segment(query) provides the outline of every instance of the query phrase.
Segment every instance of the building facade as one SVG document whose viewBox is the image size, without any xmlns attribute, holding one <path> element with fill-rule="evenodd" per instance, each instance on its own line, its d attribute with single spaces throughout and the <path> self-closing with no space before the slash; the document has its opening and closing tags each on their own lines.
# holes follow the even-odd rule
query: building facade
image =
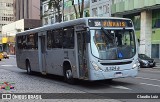
<svg viewBox="0 0 160 102">
<path fill-rule="evenodd" d="M 14 41 L 16 33 L 19 32 L 30 29 L 34 28 L 39 27 L 41 26 L 41 22 L 40 17 L 41 17 L 40 12 L 41 8 L 40 7 L 40 0 L 0 0 L 0 10 L 4 12 L 4 14 L 0 13 L 0 15 L 4 15 L 2 18 L 3 22 L 1 22 L 3 26 L 2 29 L 2 38 L 3 51 L 8 52 L 10 54 L 14 54 L 14 51 L 15 41 Z M 6 23 L 4 23 L 5 20 Z"/>
<path fill-rule="evenodd" d="M 74 5 L 75 5 L 76 8 L 79 13 L 78 5 L 78 1 L 76 0 L 74 0 L 74 4 L 72 1 L 68 0 L 65 1 L 67 2 L 64 2 L 64 21 L 68 21 L 71 20 L 76 19 L 76 15 L 75 12 L 73 4 Z M 90 0 L 84 0 L 84 4 L 83 17 L 89 17 L 90 16 L 89 12 L 90 4 Z M 83 2 L 80 0 L 80 4 L 81 3 Z"/>
<path fill-rule="evenodd" d="M 40 27 L 41 25 L 41 20 L 27 19 L 23 19 L 16 21 L 12 23 L 6 25 L 2 27 L 2 34 L 4 35 L 2 40 L 3 46 L 3 50 L 9 54 L 15 54 L 15 37 L 16 33 L 20 32 L 34 28 Z"/>
<path fill-rule="evenodd" d="M 54 23 L 59 22 L 59 18 L 57 9 L 53 7 L 49 8 L 49 1 L 51 0 L 43 0 L 42 5 L 42 25 L 44 26 L 45 25 L 49 25 Z M 62 18 L 62 11 L 63 9 L 61 4 L 60 10 L 61 20 Z"/>
<path fill-rule="evenodd" d="M 15 18 L 14 19 L 15 21 L 23 19 L 40 19 L 40 15 L 41 17 L 40 12 L 40 0 L 13 0 L 14 2 L 13 1 L 14 5 L 14 14 Z"/>
<path fill-rule="evenodd" d="M 2 26 L 3 26 L 10 23 L 14 21 L 13 8 L 13 0 L 0 0 L 0 44 L 2 44 Z"/>
<path fill-rule="evenodd" d="M 58 14 L 57 9 L 53 7 L 49 9 L 49 5 L 48 5 L 50 0 L 44 0 L 42 4 L 42 16 L 43 14 L 42 20 L 42 24 L 45 25 L 49 25 L 54 23 L 58 23 L 59 22 L 58 19 L 59 19 L 58 16 L 59 18 Z M 74 4 L 71 0 L 62 0 L 61 5 L 60 11 L 61 17 L 60 15 L 61 19 L 61 22 L 66 21 L 67 21 L 71 20 L 76 19 L 76 15 L 74 9 L 73 4 L 76 5 L 77 9 L 78 12 L 77 0 L 74 0 Z M 83 15 L 84 17 L 88 17 L 89 15 L 89 9 L 90 5 L 89 7 L 90 3 L 89 5 L 90 0 L 84 0 L 84 11 Z M 80 4 L 81 2 L 81 0 L 80 0 Z"/>
<path fill-rule="evenodd" d="M 93 17 L 110 17 L 111 15 L 111 11 L 110 13 L 111 9 L 111 7 L 110 9 L 112 2 L 112 0 L 90 0 L 90 16 Z"/>
<path fill-rule="evenodd" d="M 137 38 L 138 38 L 140 42 L 138 43 L 140 44 L 139 53 L 142 53 L 147 55 L 153 58 L 157 58 L 160 59 L 160 4 L 160 0 L 113 0 L 113 4 L 111 8 L 112 14 L 114 16 L 130 18 L 133 20 L 135 26 Z"/>
</svg>

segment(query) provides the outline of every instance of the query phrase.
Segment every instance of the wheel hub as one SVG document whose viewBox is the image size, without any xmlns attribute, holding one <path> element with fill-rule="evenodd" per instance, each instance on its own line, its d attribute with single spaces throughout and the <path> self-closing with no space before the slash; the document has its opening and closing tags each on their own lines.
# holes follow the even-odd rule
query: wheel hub
<svg viewBox="0 0 160 102">
<path fill-rule="evenodd" d="M 71 70 L 66 70 L 66 76 L 69 80 L 72 76 L 72 74 Z"/>
</svg>

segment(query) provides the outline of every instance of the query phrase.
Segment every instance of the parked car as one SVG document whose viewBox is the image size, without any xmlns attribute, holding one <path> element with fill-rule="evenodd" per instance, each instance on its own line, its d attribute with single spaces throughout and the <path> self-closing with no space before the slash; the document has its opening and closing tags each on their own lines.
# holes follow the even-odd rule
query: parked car
<svg viewBox="0 0 160 102">
<path fill-rule="evenodd" d="M 8 59 L 9 59 L 9 57 L 7 53 L 8 52 L 3 52 L 2 56 L 3 54 L 3 58 Z"/>
<path fill-rule="evenodd" d="M 151 58 L 144 54 L 138 54 L 140 65 L 141 69 L 143 67 L 155 67 L 156 63 L 155 63 L 154 59 Z"/>
</svg>

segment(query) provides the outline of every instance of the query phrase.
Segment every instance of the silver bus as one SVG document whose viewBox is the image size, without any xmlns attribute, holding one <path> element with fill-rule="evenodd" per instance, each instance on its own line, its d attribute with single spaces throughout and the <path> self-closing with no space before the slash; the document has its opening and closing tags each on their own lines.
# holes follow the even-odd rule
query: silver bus
<svg viewBox="0 0 160 102">
<path fill-rule="evenodd" d="M 29 30 L 16 34 L 16 55 L 17 65 L 19 68 L 27 70 L 27 73 L 30 74 L 34 71 L 36 72 L 40 72 L 43 74 L 53 74 L 63 76 L 68 83 L 72 83 L 76 79 L 88 80 L 92 81 L 97 80 L 112 79 L 117 78 L 134 77 L 137 75 L 139 66 L 138 58 L 137 43 L 136 37 L 133 24 L 130 19 L 122 18 L 112 18 L 114 17 L 107 18 L 90 17 L 86 18 L 82 18 L 70 21 L 50 25 Z"/>
</svg>

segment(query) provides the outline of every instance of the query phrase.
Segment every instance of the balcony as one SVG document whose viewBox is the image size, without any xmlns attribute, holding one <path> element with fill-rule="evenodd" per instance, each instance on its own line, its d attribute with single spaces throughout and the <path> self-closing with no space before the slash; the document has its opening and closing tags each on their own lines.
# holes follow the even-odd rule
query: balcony
<svg viewBox="0 0 160 102">
<path fill-rule="evenodd" d="M 127 0 L 120 2 L 112 5 L 111 8 L 111 13 L 114 14 L 119 14 L 117 13 L 122 14 L 124 14 L 128 12 L 128 13 L 137 12 L 141 10 L 148 9 L 156 9 L 157 7 L 160 8 L 160 4 L 159 6 L 160 2 L 160 0 Z"/>
</svg>

